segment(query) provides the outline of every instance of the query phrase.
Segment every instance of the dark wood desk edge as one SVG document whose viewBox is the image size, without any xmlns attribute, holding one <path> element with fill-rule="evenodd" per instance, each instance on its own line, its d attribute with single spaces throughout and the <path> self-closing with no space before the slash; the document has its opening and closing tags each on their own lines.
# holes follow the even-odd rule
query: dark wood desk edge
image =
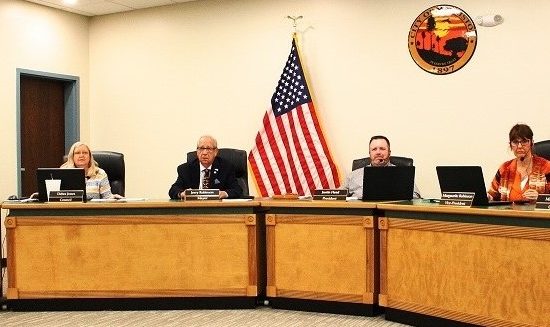
<svg viewBox="0 0 550 327">
<path fill-rule="evenodd" d="M 408 202 L 374 202 L 352 201 L 324 201 L 302 200 L 274 200 L 262 198 L 257 198 L 250 201 L 192 201 L 162 200 L 150 200 L 126 202 L 100 202 L 78 203 L 20 203 L 5 201 L 1 204 L 1 209 L 12 210 L 47 210 L 68 209 L 72 210 L 133 209 L 180 209 L 192 208 L 196 209 L 207 208 L 211 209 L 226 208 L 247 208 L 261 212 L 265 212 L 272 208 L 289 208 L 348 209 L 364 209 L 384 211 L 398 211 L 398 212 L 455 214 L 505 218 L 525 218 L 539 220 L 550 220 L 550 210 L 515 210 L 510 208 L 476 207 L 472 208 L 462 207 L 442 206 L 431 204 Z"/>
<path fill-rule="evenodd" d="M 39 203 L 35 202 L 27 203 L 14 202 L 4 201 L 1 206 L 2 209 L 10 209 L 14 210 L 21 209 L 86 209 L 122 209 L 147 208 L 151 209 L 156 208 L 211 208 L 260 207 L 260 202 L 255 200 L 247 201 L 221 201 L 217 200 L 209 201 L 190 201 L 168 200 L 145 200 L 143 201 L 115 202 L 88 202 L 84 203 L 80 202 L 74 203 L 70 202 L 60 203 Z"/>
<path fill-rule="evenodd" d="M 70 202 L 66 203 L 36 203 L 38 202 L 25 203 L 5 201 L 1 204 L 1 209 L 12 210 L 27 209 L 38 210 L 45 209 L 49 210 L 54 209 L 120 209 L 147 208 L 151 209 L 160 208 L 240 208 L 246 207 L 269 208 L 273 207 L 306 208 L 353 208 L 376 209 L 377 202 L 347 201 L 324 201 L 302 200 L 269 200 L 257 198 L 249 201 L 189 201 L 167 200 L 152 200 L 121 202 L 100 202 L 74 203 Z"/>
<path fill-rule="evenodd" d="M 397 203 L 378 203 L 377 208 L 383 211 L 399 211 L 435 213 L 467 215 L 488 216 L 510 218 L 524 218 L 550 220 L 550 210 L 516 210 L 508 207 L 504 208 L 486 207 L 460 207 L 433 205 L 429 205 L 405 203 Z"/>
<path fill-rule="evenodd" d="M 352 201 L 330 201 L 308 200 L 281 200 L 261 199 L 259 200 L 261 208 L 285 208 L 283 207 L 292 208 L 334 208 L 375 209 L 378 203 L 374 202 Z"/>
</svg>

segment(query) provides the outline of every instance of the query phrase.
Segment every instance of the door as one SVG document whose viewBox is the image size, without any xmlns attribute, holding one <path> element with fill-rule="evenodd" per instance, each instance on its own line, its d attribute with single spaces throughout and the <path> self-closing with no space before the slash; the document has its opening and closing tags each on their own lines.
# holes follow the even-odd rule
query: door
<svg viewBox="0 0 550 327">
<path fill-rule="evenodd" d="M 67 82 L 62 80 L 26 75 L 21 75 L 20 80 L 20 133 L 21 175 L 21 195 L 28 196 L 37 190 L 36 171 L 37 167 L 59 167 L 62 163 L 62 158 L 65 152 L 65 90 Z"/>
</svg>

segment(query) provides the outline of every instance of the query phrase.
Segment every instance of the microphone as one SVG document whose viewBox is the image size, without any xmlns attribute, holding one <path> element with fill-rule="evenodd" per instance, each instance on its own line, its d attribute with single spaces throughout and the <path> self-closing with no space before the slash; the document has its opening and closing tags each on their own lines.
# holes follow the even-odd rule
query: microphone
<svg viewBox="0 0 550 327">
<path fill-rule="evenodd" d="M 522 161 L 522 163 L 525 159 L 525 156 L 521 157 L 520 156 L 520 161 Z"/>
</svg>

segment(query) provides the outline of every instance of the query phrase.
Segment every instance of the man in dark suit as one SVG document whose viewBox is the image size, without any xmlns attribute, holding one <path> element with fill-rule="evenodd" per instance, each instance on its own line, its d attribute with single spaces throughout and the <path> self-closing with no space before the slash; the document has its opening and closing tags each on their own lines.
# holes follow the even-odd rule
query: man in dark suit
<svg viewBox="0 0 550 327">
<path fill-rule="evenodd" d="M 220 189 L 220 198 L 238 198 L 242 196 L 243 192 L 236 179 L 234 167 L 228 162 L 217 156 L 218 152 L 217 143 L 216 139 L 211 136 L 202 136 L 197 143 L 197 158 L 189 162 L 179 165 L 177 169 L 178 175 L 177 179 L 168 192 L 171 199 L 183 199 L 185 189 Z"/>
</svg>

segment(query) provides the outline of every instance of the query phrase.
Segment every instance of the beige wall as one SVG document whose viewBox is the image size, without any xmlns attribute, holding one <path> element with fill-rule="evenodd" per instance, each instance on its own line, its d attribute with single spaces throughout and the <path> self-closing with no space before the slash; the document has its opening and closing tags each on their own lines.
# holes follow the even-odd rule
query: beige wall
<svg viewBox="0 0 550 327">
<path fill-rule="evenodd" d="M 88 74 L 89 66 L 89 18 L 18 0 L 0 0 L 0 46 L 1 50 L 0 61 L 0 149 L 2 156 L 0 163 L 0 199 L 6 199 L 9 195 L 17 193 L 17 137 L 18 129 L 16 121 L 16 68 L 52 73 L 79 76 L 81 85 L 80 101 L 81 123 L 81 136 L 85 139 L 89 138 Z M 1 215 L 2 235 L 4 236 L 4 221 L 5 211 Z"/>
<path fill-rule="evenodd" d="M 89 19 L 82 16 L 72 14 L 22 1 L 2 0 L 0 4 L 0 44 L 3 49 L 0 62 L 0 83 L 2 87 L 0 91 L 0 146 L 3 155 L 0 161 L 0 198 L 4 199 L 7 195 L 16 193 L 17 154 L 16 93 L 16 68 L 53 73 L 79 76 L 81 84 L 80 100 L 82 124 L 81 134 L 86 137 L 89 133 L 88 128 L 88 81 L 89 57 L 88 53 L 89 39 Z"/>
<path fill-rule="evenodd" d="M 491 28 L 478 27 L 478 45 L 472 60 L 458 72 L 445 76 L 431 75 L 419 69 L 410 57 L 407 47 L 407 34 L 414 18 L 434 1 L 368 0 L 283 0 L 279 1 L 241 0 L 210 1 L 206 0 L 91 18 L 89 25 L 86 18 L 18 1 L 3 1 L 0 5 L 0 38 L 7 57 L 0 62 L 2 92 L 0 117 L 3 124 L 0 143 L 6 156 L 0 163 L 3 198 L 15 190 L 15 67 L 81 76 L 82 138 L 96 149 L 110 149 L 125 152 L 127 168 L 127 197 L 167 198 L 167 190 L 176 177 L 175 167 L 184 160 L 186 152 L 194 148 L 197 137 L 207 132 L 216 135 L 221 146 L 250 149 L 289 51 L 292 27 L 285 15 L 304 15 L 299 24 L 304 62 L 309 73 L 309 83 L 315 95 L 315 103 L 335 159 L 343 175 L 349 171 L 352 159 L 366 155 L 368 138 L 374 134 L 386 134 L 391 140 L 394 155 L 414 156 L 417 169 L 417 183 L 425 197 L 440 196 L 434 166 L 441 164 L 482 165 L 488 182 L 500 163 L 512 156 L 507 148 L 507 132 L 515 122 L 526 122 L 534 128 L 536 140 L 550 139 L 550 130 L 546 121 L 548 91 L 546 76 L 550 71 L 543 13 L 550 11 L 550 3 L 542 0 L 524 2 L 464 0 L 451 2 L 473 16 L 496 12 L 505 18 L 504 24 Z M 19 26 L 32 26 L 42 22 L 51 32 L 51 41 L 26 35 Z M 10 18 L 8 11 L 12 7 L 26 14 L 21 18 Z"/>
<path fill-rule="evenodd" d="M 250 149 L 289 51 L 291 26 L 285 15 L 303 15 L 299 28 L 302 40 L 302 51 L 319 112 L 334 156 L 343 174 L 349 171 L 352 159 L 367 154 L 367 138 L 374 134 L 385 134 L 392 140 L 393 154 L 413 156 L 417 167 L 417 182 L 424 196 L 438 197 L 439 189 L 434 167 L 439 164 L 482 165 L 488 181 L 499 164 L 511 156 L 507 148 L 507 132 L 515 122 L 525 122 L 533 126 L 536 139 L 550 139 L 550 130 L 544 118 L 547 107 L 548 42 L 539 42 L 545 38 L 544 18 L 535 13 L 549 12 L 550 4 L 546 1 L 452 1 L 473 17 L 489 13 L 502 14 L 505 24 L 491 28 L 478 27 L 478 46 L 472 60 L 461 70 L 448 76 L 434 76 L 419 69 L 410 57 L 407 47 L 407 34 L 414 18 L 431 5 L 433 1 L 402 1 L 398 0 L 338 1 L 266 1 L 237 0 L 233 1 L 202 1 L 93 18 L 90 25 L 91 117 L 91 138 L 95 147 L 118 149 L 127 155 L 128 196 L 166 197 L 167 189 L 176 177 L 175 170 L 187 151 L 194 148 L 197 137 L 204 133 L 216 134 L 221 145 Z"/>
</svg>

